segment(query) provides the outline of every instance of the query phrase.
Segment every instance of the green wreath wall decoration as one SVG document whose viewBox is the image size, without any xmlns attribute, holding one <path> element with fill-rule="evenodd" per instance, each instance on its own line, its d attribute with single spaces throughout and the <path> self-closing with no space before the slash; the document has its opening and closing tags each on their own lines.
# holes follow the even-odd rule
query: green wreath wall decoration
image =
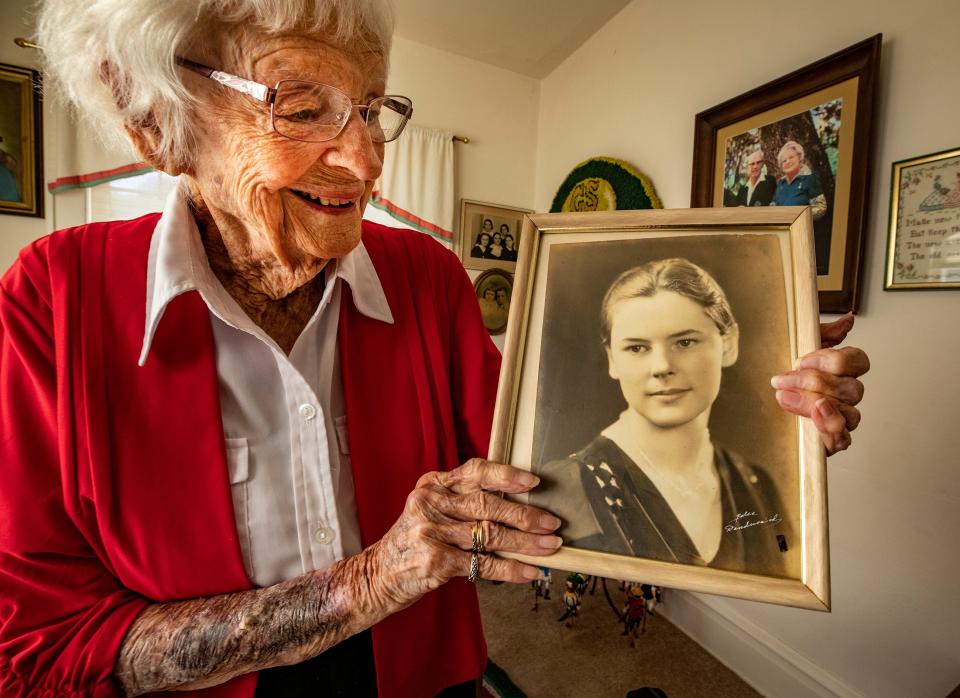
<svg viewBox="0 0 960 698">
<path fill-rule="evenodd" d="M 566 178 L 555 195 L 550 212 L 596 211 L 664 208 L 649 178 L 624 161 L 607 157 L 594 157 L 577 165 Z"/>
</svg>

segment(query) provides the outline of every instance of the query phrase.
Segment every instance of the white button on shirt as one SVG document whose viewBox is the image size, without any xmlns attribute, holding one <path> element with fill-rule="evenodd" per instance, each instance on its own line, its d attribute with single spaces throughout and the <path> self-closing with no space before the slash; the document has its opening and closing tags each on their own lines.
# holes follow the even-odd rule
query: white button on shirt
<svg viewBox="0 0 960 698">
<path fill-rule="evenodd" d="M 394 322 L 376 272 L 362 244 L 339 260 L 331 261 L 325 270 L 327 284 L 319 305 L 287 357 L 274 341 L 254 324 L 211 272 L 185 193 L 179 188 L 171 194 L 151 240 L 147 281 L 147 321 L 140 365 L 148 361 L 151 339 L 169 301 L 185 292 L 197 290 L 209 309 L 216 348 L 220 400 L 235 517 L 245 568 L 253 584 L 264 587 L 324 567 L 361 550 L 336 340 L 342 283 L 349 283 L 356 308 L 367 317 L 390 323 Z"/>
</svg>

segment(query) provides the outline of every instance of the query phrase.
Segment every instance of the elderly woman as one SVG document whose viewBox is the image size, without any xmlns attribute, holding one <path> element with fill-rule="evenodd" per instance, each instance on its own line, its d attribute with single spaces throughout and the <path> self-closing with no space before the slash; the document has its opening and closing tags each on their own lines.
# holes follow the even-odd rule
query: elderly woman
<svg viewBox="0 0 960 698">
<path fill-rule="evenodd" d="M 778 182 L 773 197 L 773 205 L 784 206 L 810 206 L 813 219 L 817 221 L 826 214 L 828 206 L 819 177 L 806 165 L 804 147 L 793 140 L 785 142 L 778 154 L 778 161 L 782 176 Z"/>
<path fill-rule="evenodd" d="M 814 223 L 814 237 L 817 274 L 821 275 L 829 273 L 832 241 L 832 221 L 828 215 L 828 204 L 819 176 L 809 168 L 805 160 L 804 147 L 795 141 L 790 140 L 783 145 L 778 154 L 778 161 L 782 176 L 777 182 L 771 205 L 784 206 L 804 206 L 809 205 Z"/>
<path fill-rule="evenodd" d="M 96 3 L 45 0 L 38 16 L 48 73 L 101 129 L 124 132 L 144 160 L 182 182 L 161 214 L 61 231 L 28 246 L 0 283 L 0 694 L 6 696 L 113 696 L 172 690 L 222 697 L 321 695 L 392 696 L 473 695 L 486 658 L 475 591 L 465 578 L 529 582 L 539 569 L 485 551 L 549 554 L 559 545 L 558 518 L 495 496 L 494 491 L 526 492 L 538 483 L 530 473 L 475 458 L 486 452 L 499 364 L 468 279 L 455 257 L 425 236 L 360 222 L 386 151 L 413 113 L 410 99 L 384 93 L 392 23 L 384 3 L 368 0 L 102 0 Z M 809 374 L 789 378 L 794 409 L 809 416 L 821 392 L 840 405 L 834 374 L 852 375 L 854 354 L 814 354 Z M 850 424 L 841 417 L 819 423 L 830 449 L 846 446 Z"/>
</svg>

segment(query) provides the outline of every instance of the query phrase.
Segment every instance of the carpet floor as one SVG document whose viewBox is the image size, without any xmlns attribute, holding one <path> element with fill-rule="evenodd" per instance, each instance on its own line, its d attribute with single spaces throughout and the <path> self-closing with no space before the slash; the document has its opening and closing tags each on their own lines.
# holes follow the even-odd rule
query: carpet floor
<svg viewBox="0 0 960 698">
<path fill-rule="evenodd" d="M 563 613 L 562 595 L 565 573 L 554 571 L 550 601 L 540 601 L 538 611 L 533 610 L 534 593 L 528 585 L 495 585 L 485 582 L 479 585 L 481 609 L 490 658 L 522 693 L 531 697 L 624 698 L 629 691 L 645 687 L 658 687 L 670 698 L 751 698 L 761 695 L 660 615 L 648 617 L 645 631 L 630 648 L 630 639 L 621 635 L 622 629 L 598 585 L 595 595 L 585 594 L 580 614 L 569 628 L 557 620 Z M 613 599 L 623 598 L 615 592 L 615 583 L 608 582 Z M 670 604 L 669 589 L 664 595 L 663 603 Z"/>
</svg>

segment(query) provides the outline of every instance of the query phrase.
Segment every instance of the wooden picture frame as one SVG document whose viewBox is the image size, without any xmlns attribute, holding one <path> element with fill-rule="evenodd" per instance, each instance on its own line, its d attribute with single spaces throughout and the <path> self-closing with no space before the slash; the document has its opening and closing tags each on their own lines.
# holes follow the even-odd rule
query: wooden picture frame
<svg viewBox="0 0 960 698">
<path fill-rule="evenodd" d="M 540 486 L 517 498 L 552 511 L 565 522 L 559 531 L 565 543 L 551 558 L 510 555 L 525 562 L 600 576 L 820 610 L 830 608 L 825 453 L 813 423 L 780 410 L 769 382 L 770 376 L 790 369 L 797 358 L 820 347 L 811 214 L 805 206 L 758 208 L 627 211 L 533 215 L 525 219 L 488 458 L 526 468 L 541 476 Z M 724 525 L 711 565 L 686 554 L 669 529 L 680 517 L 668 504 L 663 519 L 649 518 L 644 498 L 652 491 L 661 510 L 669 499 L 656 488 L 640 491 L 638 471 L 655 470 L 589 454 L 599 442 L 619 453 L 615 427 L 625 419 L 638 428 L 621 433 L 636 435 L 656 422 L 660 434 L 680 434 L 672 428 L 694 429 L 673 444 L 702 443 L 694 462 L 705 464 L 722 509 L 703 510 Z M 731 312 L 725 315 L 718 300 L 709 310 L 673 285 L 646 295 L 614 281 L 657 266 L 658 283 L 668 283 L 678 257 L 688 261 L 677 278 L 689 278 L 690 263 L 716 280 Z M 642 375 L 617 363 L 625 358 L 670 356 L 668 368 Z M 650 549 L 618 549 L 636 538 L 628 531 L 630 518 L 651 536 L 662 536 Z M 743 501 L 774 503 L 781 492 L 780 509 L 741 509 Z M 701 361 L 682 368 L 672 363 L 681 353 Z M 670 444 L 657 435 L 642 448 L 664 449 Z M 654 375 L 667 387 L 649 392 L 644 382 Z M 600 316 L 610 318 L 609 342 L 603 343 Z M 673 304 L 668 308 L 648 306 L 651 302 Z"/>
<path fill-rule="evenodd" d="M 465 199 L 461 199 L 459 224 L 457 236 L 456 250 L 465 268 L 483 270 L 494 268 L 501 268 L 511 273 L 515 270 L 524 216 L 533 212 L 532 210 Z M 491 241 L 497 236 L 503 237 L 509 235 L 513 241 L 513 250 L 508 249 L 505 244 L 497 251 L 491 244 L 482 250 L 479 245 L 483 233 L 488 233 Z"/>
<path fill-rule="evenodd" d="M 814 210 L 820 311 L 831 313 L 856 312 L 859 308 L 864 248 L 868 218 L 875 101 L 878 88 L 882 35 L 877 35 L 696 115 L 691 205 L 695 207 L 766 205 L 772 200 L 792 205 L 810 203 Z M 780 168 L 780 147 L 799 143 L 802 149 L 800 174 L 791 173 L 789 183 Z M 759 147 L 765 172 L 751 187 L 748 158 Z M 799 152 L 790 145 L 784 155 Z M 743 201 L 749 195 L 753 202 Z"/>
<path fill-rule="evenodd" d="M 506 331 L 513 290 L 513 275 L 503 269 L 488 269 L 479 275 L 474 281 L 474 288 L 480 305 L 483 321 L 486 328 L 491 336 L 499 335 Z"/>
<path fill-rule="evenodd" d="M 949 150 L 894 162 L 892 167 L 888 241 L 884 290 L 960 289 L 960 147 Z"/>
<path fill-rule="evenodd" d="M 44 213 L 41 78 L 38 71 L 22 67 L 0 63 L 0 213 L 43 218 Z"/>
</svg>

